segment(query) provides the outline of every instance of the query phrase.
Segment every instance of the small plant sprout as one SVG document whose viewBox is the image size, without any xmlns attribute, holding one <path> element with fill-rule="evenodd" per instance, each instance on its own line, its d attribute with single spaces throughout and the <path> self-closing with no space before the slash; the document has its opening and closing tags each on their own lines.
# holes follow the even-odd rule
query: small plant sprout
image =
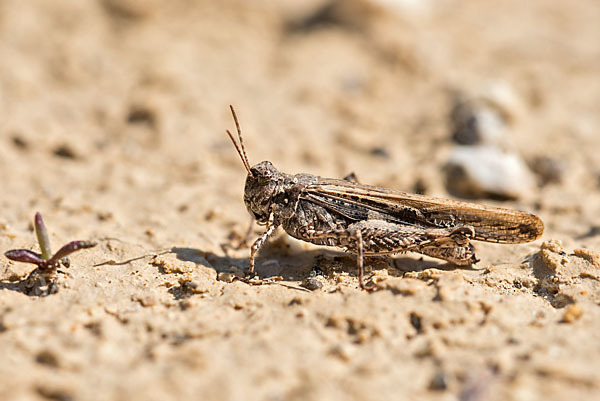
<svg viewBox="0 0 600 401">
<path fill-rule="evenodd" d="M 42 218 L 41 214 L 37 212 L 34 219 L 34 226 L 41 252 L 41 254 L 30 250 L 22 249 L 8 250 L 4 255 L 9 259 L 15 261 L 35 264 L 41 272 L 52 273 L 56 271 L 61 262 L 68 267 L 68 261 L 67 256 L 79 250 L 94 247 L 97 243 L 90 241 L 73 241 L 68 243 L 62 247 L 54 254 L 52 254 L 51 248 L 47 231 Z"/>
</svg>

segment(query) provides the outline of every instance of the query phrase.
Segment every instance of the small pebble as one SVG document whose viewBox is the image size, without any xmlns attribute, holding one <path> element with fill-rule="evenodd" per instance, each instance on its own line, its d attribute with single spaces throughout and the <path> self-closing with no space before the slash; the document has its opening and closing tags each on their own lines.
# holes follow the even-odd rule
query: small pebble
<svg viewBox="0 0 600 401">
<path fill-rule="evenodd" d="M 129 111 L 126 119 L 128 124 L 134 124 L 145 125 L 151 128 L 156 128 L 157 122 L 157 117 L 155 111 L 149 107 L 137 105 L 132 105 Z"/>
<path fill-rule="evenodd" d="M 530 171 L 524 162 L 517 154 L 505 153 L 493 147 L 481 146 L 472 147 L 462 146 L 454 150 L 446 167 L 446 183 L 448 191 L 457 196 L 468 198 L 482 198 L 515 199 L 522 198 L 530 194 L 534 186 L 534 180 Z"/>
<path fill-rule="evenodd" d="M 511 86 L 503 82 L 498 81 L 488 83 L 474 90 L 469 90 L 470 93 L 466 94 L 461 90 L 453 93 L 452 108 L 450 119 L 452 134 L 454 141 L 462 145 L 491 145 L 495 146 L 504 145 L 507 138 L 507 134 L 511 127 L 523 112 L 523 102 Z"/>
<path fill-rule="evenodd" d="M 430 382 L 429 387 L 431 390 L 442 391 L 447 389 L 447 378 L 445 372 L 442 370 L 438 370 L 433 377 Z"/>
<path fill-rule="evenodd" d="M 383 147 L 373 147 L 370 151 L 369 153 L 373 156 L 383 158 L 389 158 L 390 156 L 388 151 Z"/>
<path fill-rule="evenodd" d="M 563 316 L 563 321 L 566 323 L 572 323 L 577 320 L 583 315 L 583 311 L 581 307 L 580 306 L 576 304 L 572 304 L 567 307 L 565 312 Z"/>
<path fill-rule="evenodd" d="M 417 330 L 417 333 L 422 333 L 423 331 L 422 325 L 422 321 L 421 317 L 414 312 L 410 312 L 410 322 L 413 327 Z"/>
<path fill-rule="evenodd" d="M 69 159 L 73 160 L 78 158 L 77 154 L 76 153 L 70 145 L 66 144 L 63 144 L 55 148 L 53 152 L 55 156 L 67 159 Z"/>
<path fill-rule="evenodd" d="M 13 145 L 18 148 L 22 150 L 24 150 L 28 148 L 29 147 L 29 143 L 24 139 L 20 136 L 16 135 L 15 134 L 12 138 Z"/>
<path fill-rule="evenodd" d="M 567 167 L 564 161 L 546 156 L 539 156 L 530 161 L 529 165 L 533 172 L 537 175 L 539 183 L 543 186 L 548 184 L 557 183 L 561 183 L 567 171 Z"/>
<path fill-rule="evenodd" d="M 354 348 L 347 344 L 339 344 L 337 345 L 332 347 L 329 351 L 330 354 L 340 359 L 341 361 L 346 362 L 350 361 L 352 357 L 355 353 L 355 349 Z"/>
<path fill-rule="evenodd" d="M 309 277 L 304 280 L 301 285 L 305 288 L 311 291 L 317 290 L 322 288 L 323 287 L 323 283 L 319 280 L 318 279 L 313 277 Z"/>
<path fill-rule="evenodd" d="M 221 281 L 229 283 L 233 282 L 234 280 L 238 278 L 238 277 L 236 274 L 228 272 L 220 272 L 219 274 L 218 272 L 217 278 L 220 282 Z"/>
<path fill-rule="evenodd" d="M 462 96 L 458 96 L 454 99 L 454 103 L 450 118 L 452 134 L 452 139 L 457 143 L 463 145 L 494 144 L 493 145 L 500 143 L 505 133 L 505 123 L 501 116 L 495 111 L 484 104 L 469 100 Z"/>
<path fill-rule="evenodd" d="M 59 360 L 55 352 L 54 352 L 50 350 L 41 350 L 36 356 L 36 362 L 40 363 L 40 364 L 55 368 L 59 367 Z"/>
</svg>

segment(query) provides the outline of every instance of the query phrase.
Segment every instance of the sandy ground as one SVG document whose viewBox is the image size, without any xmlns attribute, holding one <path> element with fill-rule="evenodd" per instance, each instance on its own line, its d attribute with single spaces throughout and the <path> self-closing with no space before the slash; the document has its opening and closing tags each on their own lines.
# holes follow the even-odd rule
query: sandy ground
<svg viewBox="0 0 600 401">
<path fill-rule="evenodd" d="M 0 400 L 306 400 L 329 399 L 360 400 L 555 400 L 600 398 L 600 84 L 600 4 L 595 0 L 571 3 L 555 0 L 477 2 L 441 1 L 257 1 L 113 0 L 89 1 L 3 0 L 0 9 L 0 251 L 17 248 L 38 250 L 31 224 L 35 211 L 43 213 L 54 249 L 72 239 L 93 239 L 99 246 L 71 256 L 71 267 L 50 286 L 26 280 L 34 266 L 0 259 Z M 237 107 L 251 164 L 269 159 L 284 172 L 341 177 L 353 170 L 362 182 L 447 197 L 444 167 L 454 147 L 449 117 L 454 92 L 475 93 L 491 84 L 509 88 L 507 146 L 529 164 L 541 156 L 560 166 L 558 180 L 535 188 L 515 201 L 477 200 L 487 204 L 533 211 L 546 222 L 543 239 L 524 245 L 477 244 L 479 264 L 465 269 L 415 254 L 368 260 L 381 290 L 370 293 L 358 289 L 354 257 L 343 252 L 304 244 L 280 232 L 260 254 L 257 268 L 262 277 L 283 276 L 277 284 L 254 286 L 226 279 L 248 267 L 248 246 L 236 247 L 251 221 L 242 201 L 245 171 L 224 130 L 234 128 L 227 105 Z M 313 271 L 324 287 L 311 292 L 300 286 Z"/>
</svg>

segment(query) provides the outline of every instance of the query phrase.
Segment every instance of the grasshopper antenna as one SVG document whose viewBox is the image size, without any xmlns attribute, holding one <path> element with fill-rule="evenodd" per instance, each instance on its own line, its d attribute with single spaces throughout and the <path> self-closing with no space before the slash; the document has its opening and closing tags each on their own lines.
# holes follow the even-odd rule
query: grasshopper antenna
<svg viewBox="0 0 600 401">
<path fill-rule="evenodd" d="M 229 130 L 226 131 L 234 145 L 240 157 L 245 168 L 250 176 L 252 176 L 250 166 L 245 149 L 240 126 L 237 116 L 234 109 L 232 105 L 230 105 L 230 109 L 232 113 L 235 122 L 239 140 L 239 147 L 233 136 Z"/>
</svg>

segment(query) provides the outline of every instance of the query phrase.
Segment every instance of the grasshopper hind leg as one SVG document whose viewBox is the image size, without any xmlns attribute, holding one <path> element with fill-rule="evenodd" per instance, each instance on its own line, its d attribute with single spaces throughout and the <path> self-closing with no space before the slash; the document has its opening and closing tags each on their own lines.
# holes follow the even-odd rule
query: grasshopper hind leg
<svg viewBox="0 0 600 401">
<path fill-rule="evenodd" d="M 475 248 L 469 241 L 476 235 L 472 226 L 461 226 L 453 229 L 446 238 L 440 238 L 432 243 L 425 245 L 421 245 L 410 251 L 416 252 L 439 259 L 445 260 L 458 266 L 466 266 L 479 262 L 475 254 Z"/>
<path fill-rule="evenodd" d="M 371 291 L 375 287 L 367 286 L 364 281 L 364 256 L 383 255 L 409 251 L 416 252 L 448 261 L 457 265 L 468 265 L 476 262 L 474 247 L 469 243 L 475 234 L 472 226 L 462 226 L 451 228 L 427 228 L 396 224 L 381 220 L 363 220 L 342 228 L 319 231 L 311 229 L 295 233 L 297 238 L 320 245 L 341 247 L 357 255 L 357 265 L 359 284 L 362 289 Z"/>
<path fill-rule="evenodd" d="M 475 247 L 469 243 L 463 246 L 450 247 L 438 246 L 432 246 L 413 249 L 410 251 L 416 252 L 436 258 L 445 260 L 458 266 L 466 266 L 474 264 L 479 261 L 475 254 Z"/>
</svg>

